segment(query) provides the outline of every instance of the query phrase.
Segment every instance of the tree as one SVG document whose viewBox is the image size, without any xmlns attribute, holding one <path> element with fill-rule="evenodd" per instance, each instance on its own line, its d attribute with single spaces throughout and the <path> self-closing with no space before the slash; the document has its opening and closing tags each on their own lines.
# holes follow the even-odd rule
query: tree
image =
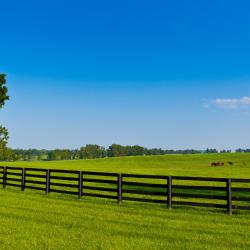
<svg viewBox="0 0 250 250">
<path fill-rule="evenodd" d="M 4 74 L 0 74 L 0 107 L 1 109 L 4 105 L 6 100 L 9 100 L 9 96 L 7 95 L 8 91 L 7 87 L 5 86 L 6 82 L 6 75 Z"/>
<path fill-rule="evenodd" d="M 7 146 L 7 142 L 9 138 L 8 134 L 8 130 L 4 127 L 0 125 L 0 159 L 3 160 L 7 159 L 10 155 L 10 150 L 5 146 Z M 7 95 L 8 91 L 7 87 L 5 86 L 6 82 L 6 75 L 4 74 L 0 74 L 0 108 L 2 108 L 7 100 L 9 100 L 9 96 Z"/>
<path fill-rule="evenodd" d="M 0 160 L 10 160 L 10 156 L 12 155 L 10 151 L 11 151 L 11 150 L 7 148 L 7 142 L 9 138 L 8 134 L 8 130 L 5 127 L 1 126 L 0 127 Z"/>
<path fill-rule="evenodd" d="M 49 151 L 48 156 L 48 160 L 68 160 L 72 159 L 71 155 L 71 151 L 67 149 L 57 149 L 55 150 Z"/>
<path fill-rule="evenodd" d="M 205 153 L 209 154 L 212 153 L 217 153 L 219 152 L 215 149 L 211 149 L 207 148 L 205 151 Z"/>
<path fill-rule="evenodd" d="M 0 144 L 4 145 L 5 147 L 7 144 L 7 142 L 9 138 L 8 134 L 8 130 L 4 127 L 0 125 Z"/>
<path fill-rule="evenodd" d="M 125 156 L 127 155 L 127 151 L 125 147 L 121 145 L 117 144 L 112 144 L 108 149 L 108 156 L 111 157 L 116 157 Z"/>
<path fill-rule="evenodd" d="M 81 147 L 80 150 L 80 158 L 83 159 L 87 159 L 102 158 L 106 156 L 106 151 L 104 147 L 94 144 L 88 144 L 84 147 Z"/>
</svg>

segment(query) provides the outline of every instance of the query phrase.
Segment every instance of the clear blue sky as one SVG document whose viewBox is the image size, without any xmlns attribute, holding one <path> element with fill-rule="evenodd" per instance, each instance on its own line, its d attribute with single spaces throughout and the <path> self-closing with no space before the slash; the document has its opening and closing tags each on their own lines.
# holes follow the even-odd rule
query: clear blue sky
<svg viewBox="0 0 250 250">
<path fill-rule="evenodd" d="M 61 0 L 25 1 L 10 0 L 1 2 L 0 25 L 1 29 L 0 48 L 0 72 L 7 73 L 11 99 L 0 113 L 0 123 L 8 127 L 11 136 L 9 146 L 17 148 L 76 148 L 87 143 L 95 143 L 107 146 L 113 143 L 130 144 L 138 144 L 149 147 L 158 147 L 179 149 L 190 148 L 202 149 L 207 147 L 226 148 L 250 147 L 250 36 L 249 1 L 212 0 L 206 1 L 195 0 L 189 1 L 180 0 L 174 1 L 129 1 L 91 1 Z"/>
</svg>

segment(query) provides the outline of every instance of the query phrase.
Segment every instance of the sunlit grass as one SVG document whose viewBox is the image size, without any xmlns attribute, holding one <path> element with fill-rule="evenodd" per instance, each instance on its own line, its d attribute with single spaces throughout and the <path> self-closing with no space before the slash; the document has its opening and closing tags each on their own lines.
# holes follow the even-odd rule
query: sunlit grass
<svg viewBox="0 0 250 250">
<path fill-rule="evenodd" d="M 9 187 L 5 190 L 0 189 L 0 249 L 143 249 L 250 249 L 250 233 L 249 229 L 250 213 L 236 210 L 233 217 L 227 215 L 225 209 L 217 209 L 182 207 L 178 207 L 168 210 L 166 204 L 159 205 L 129 202 L 124 202 L 120 205 L 115 201 L 83 197 L 80 201 L 76 196 L 60 195 L 52 193 L 47 196 L 43 192 L 25 190 L 25 192 L 18 191 Z M 66 161 L 42 162 L 12 162 L 8 163 L 2 162 L 1 165 L 28 167 L 50 168 L 110 172 L 116 172 L 146 174 L 181 175 L 198 176 L 250 178 L 250 154 L 220 154 L 216 155 L 181 155 L 112 158 L 92 160 Z M 214 167 L 209 166 L 212 161 L 234 162 L 234 166 Z M 189 184 L 195 184 L 192 180 Z"/>
<path fill-rule="evenodd" d="M 86 198 L 79 200 L 75 198 L 63 195 L 52 195 L 46 196 L 27 192 L 23 193 L 16 191 L 0 190 L 0 237 L 1 249 L 250 249 L 250 233 L 249 229 L 250 213 L 242 212 L 231 218 L 219 210 L 183 208 L 170 210 L 164 205 L 154 205 L 127 203 L 119 205 L 114 202 Z"/>
</svg>

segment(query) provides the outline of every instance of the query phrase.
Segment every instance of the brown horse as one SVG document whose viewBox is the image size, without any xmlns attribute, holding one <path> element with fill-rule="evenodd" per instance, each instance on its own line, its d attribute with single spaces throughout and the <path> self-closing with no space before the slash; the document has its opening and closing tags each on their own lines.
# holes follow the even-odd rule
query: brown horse
<svg viewBox="0 0 250 250">
<path fill-rule="evenodd" d="M 212 161 L 211 166 L 224 166 L 224 162 L 213 162 Z"/>
</svg>

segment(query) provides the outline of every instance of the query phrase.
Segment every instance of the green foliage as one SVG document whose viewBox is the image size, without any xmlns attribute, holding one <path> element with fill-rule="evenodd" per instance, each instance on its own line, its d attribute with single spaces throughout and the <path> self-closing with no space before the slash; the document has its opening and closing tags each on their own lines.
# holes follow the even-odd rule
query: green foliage
<svg viewBox="0 0 250 250">
<path fill-rule="evenodd" d="M 108 152 L 108 156 L 111 157 L 115 157 L 126 156 L 127 154 L 126 146 L 125 148 L 124 146 L 117 144 L 113 144 L 109 147 Z"/>
<path fill-rule="evenodd" d="M 211 149 L 207 148 L 205 151 L 205 153 L 209 153 L 207 154 L 212 153 L 217 153 L 219 152 L 215 149 Z"/>
<path fill-rule="evenodd" d="M 64 149 L 62 150 L 59 149 L 51 151 L 48 153 L 48 160 L 66 160 L 71 159 L 71 154 L 70 150 Z"/>
<path fill-rule="evenodd" d="M 6 128 L 0 125 L 0 146 L 6 146 L 9 138 L 8 131 Z"/>
<path fill-rule="evenodd" d="M 147 149 L 143 147 L 137 145 L 133 146 L 124 146 L 117 144 L 113 144 L 108 148 L 107 153 L 109 157 L 112 157 L 129 156 L 133 156 L 142 155 L 146 154 Z"/>
<path fill-rule="evenodd" d="M 106 152 L 105 148 L 98 145 L 92 144 L 88 144 L 84 147 L 81 147 L 80 150 L 79 154 L 81 159 L 87 159 L 102 158 L 106 156 Z"/>
<path fill-rule="evenodd" d="M 13 157 L 12 161 L 13 160 L 47 160 L 48 158 L 49 151 L 44 149 L 40 150 L 34 149 L 12 149 Z"/>
<path fill-rule="evenodd" d="M 12 150 L 10 148 L 6 147 L 0 147 L 0 161 L 10 161 L 17 160 L 13 154 Z"/>
<path fill-rule="evenodd" d="M 114 144 L 107 148 L 94 144 L 88 144 L 78 149 L 72 150 L 68 149 L 64 149 L 48 150 L 44 149 L 40 150 L 36 149 L 12 149 L 13 160 L 26 160 L 30 161 L 39 160 L 65 160 L 88 159 L 92 159 L 108 157 L 118 157 L 131 156 L 154 155 L 179 154 L 193 154 L 212 153 L 216 153 L 216 150 L 209 150 L 204 151 L 191 149 L 183 150 L 165 150 L 160 148 L 156 148 L 150 149 L 140 146 L 136 145 L 132 146 L 125 146 L 117 144 Z M 220 153 L 229 153 L 232 151 L 225 150 Z M 243 151 L 240 152 L 248 152 L 247 150 Z"/>
<path fill-rule="evenodd" d="M 9 138 L 8 134 L 8 130 L 4 127 L 0 125 L 0 160 L 10 160 L 12 157 L 13 159 L 11 150 L 7 148 L 7 142 Z M 7 95 L 8 91 L 7 87 L 5 86 L 6 82 L 6 75 L 4 74 L 0 74 L 0 107 L 1 109 L 4 105 L 6 100 L 9 100 L 9 96 Z"/>
<path fill-rule="evenodd" d="M 9 96 L 7 95 L 8 91 L 7 87 L 5 86 L 6 82 L 6 75 L 4 74 L 0 74 L 0 107 L 1 109 L 4 105 L 6 100 L 9 100 Z"/>
</svg>

